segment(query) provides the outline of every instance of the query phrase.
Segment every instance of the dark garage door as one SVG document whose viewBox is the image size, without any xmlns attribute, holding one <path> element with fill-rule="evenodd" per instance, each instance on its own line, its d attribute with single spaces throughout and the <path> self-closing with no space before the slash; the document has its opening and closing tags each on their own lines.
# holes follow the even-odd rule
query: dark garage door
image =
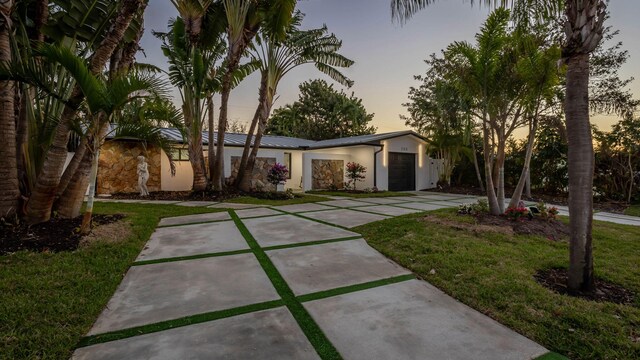
<svg viewBox="0 0 640 360">
<path fill-rule="evenodd" d="M 390 191 L 406 191 L 415 190 L 415 154 L 401 153 L 397 153 L 389 152 L 389 170 L 388 183 Z"/>
</svg>

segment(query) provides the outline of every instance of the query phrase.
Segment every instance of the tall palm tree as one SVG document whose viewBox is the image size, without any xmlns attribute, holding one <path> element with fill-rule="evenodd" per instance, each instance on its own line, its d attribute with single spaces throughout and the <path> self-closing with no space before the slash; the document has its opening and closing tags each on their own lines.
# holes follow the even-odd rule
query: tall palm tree
<svg viewBox="0 0 640 360">
<path fill-rule="evenodd" d="M 483 0 L 484 4 L 493 6 L 508 5 L 516 8 L 515 14 L 523 21 L 528 21 L 528 14 L 540 14 L 540 16 L 563 13 L 565 39 L 562 49 L 562 57 L 567 66 L 565 112 L 568 137 L 569 195 L 570 225 L 571 234 L 570 247 L 570 261 L 568 281 L 568 287 L 571 292 L 590 291 L 594 290 L 592 242 L 593 197 L 592 193 L 594 162 L 594 155 L 589 113 L 589 56 L 598 46 L 603 38 L 604 24 L 606 17 L 606 0 Z M 391 0 L 393 18 L 404 20 L 409 19 L 416 12 L 435 2 L 435 0 Z"/>
<path fill-rule="evenodd" d="M 224 169 L 224 141 L 228 120 L 228 104 L 233 82 L 233 75 L 238 68 L 241 59 L 253 39 L 261 28 L 275 37 L 282 39 L 291 22 L 297 0 L 220 0 L 224 10 L 227 29 L 227 55 L 225 60 L 226 68 L 222 75 L 221 90 L 221 103 L 219 112 L 216 157 L 212 182 L 213 188 L 220 191 L 223 187 Z"/>
<path fill-rule="evenodd" d="M 67 145 L 72 122 L 85 97 L 77 85 L 73 90 L 71 96 L 67 102 L 58 123 L 28 204 L 26 218 L 29 223 L 38 223 L 46 221 L 51 217 L 51 211 L 66 159 L 67 155 Z M 148 0 L 122 0 L 117 13 L 109 29 L 89 60 L 89 69 L 94 76 L 102 72 L 113 52 L 124 37 L 126 31 L 135 15 L 144 11 Z"/>
<path fill-rule="evenodd" d="M 260 62 L 261 80 L 259 103 L 252 121 L 251 128 L 247 136 L 237 178 L 237 183 L 243 191 L 250 191 L 250 175 L 253 170 L 257 154 L 277 92 L 278 83 L 292 70 L 305 64 L 314 64 L 317 69 L 339 83 L 350 87 L 353 83 L 336 68 L 340 67 L 345 68 L 352 66 L 354 62 L 338 53 L 343 43 L 333 34 L 328 34 L 326 26 L 317 29 L 307 30 L 299 30 L 303 16 L 299 11 L 295 16 L 285 39 L 281 41 L 266 31 L 256 38 L 256 45 L 251 53 L 252 57 Z M 250 154 L 253 131 L 257 124 L 257 131 Z"/>
<path fill-rule="evenodd" d="M 18 199 L 20 194 L 17 169 L 16 148 L 16 131 L 14 111 L 14 85 L 12 81 L 5 80 L 0 82 L 0 157 L 3 163 L 0 167 L 0 218 L 9 217 L 16 213 L 18 205 Z M 10 39 L 12 30 L 11 20 L 11 16 L 14 3 L 12 0 L 2 0 L 0 3 L 0 63 L 5 65 L 12 60 L 12 52 Z"/>
</svg>

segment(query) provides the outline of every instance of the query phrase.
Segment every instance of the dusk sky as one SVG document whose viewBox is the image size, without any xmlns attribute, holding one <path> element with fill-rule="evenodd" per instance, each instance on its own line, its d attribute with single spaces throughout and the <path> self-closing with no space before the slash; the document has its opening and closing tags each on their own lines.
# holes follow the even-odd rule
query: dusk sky
<svg viewBox="0 0 640 360">
<path fill-rule="evenodd" d="M 346 89 L 362 99 L 367 111 L 375 114 L 373 125 L 377 127 L 379 133 L 407 129 L 398 115 L 406 112 L 401 104 L 407 101 L 408 87 L 419 84 L 413 79 L 413 75 L 425 73 L 426 67 L 423 61 L 429 54 L 440 51 L 453 41 L 466 40 L 471 41 L 488 14 L 489 9 L 469 6 L 468 1 L 456 0 L 441 1 L 420 12 L 404 26 L 391 22 L 390 0 L 301 0 L 297 6 L 306 16 L 303 22 L 303 28 L 316 28 L 324 24 L 343 41 L 342 54 L 355 61 L 355 65 L 343 72 L 356 82 L 351 89 Z M 623 69 L 622 76 L 640 78 L 640 22 L 636 19 L 640 11 L 640 0 L 613 0 L 609 6 L 611 16 L 607 24 L 621 31 L 617 39 L 623 42 L 631 57 Z M 147 58 L 139 54 L 139 61 L 151 63 L 163 68 L 167 67 L 166 61 L 160 50 L 160 42 L 151 34 L 151 30 L 166 31 L 169 19 L 176 16 L 177 12 L 169 0 L 151 0 L 145 15 L 145 34 L 141 43 Z M 249 122 L 257 104 L 258 74 L 253 74 L 232 92 L 229 109 L 229 119 L 241 122 Z M 279 98 L 273 108 L 279 107 L 297 100 L 299 83 L 309 79 L 321 78 L 331 82 L 329 78 L 315 69 L 312 65 L 307 65 L 290 72 L 278 87 Z M 615 116 L 600 116 L 592 120 L 604 130 L 618 120 Z M 640 79 L 630 86 L 636 97 L 640 97 Z M 220 98 L 216 97 L 216 117 Z M 336 83 L 335 88 L 343 88 Z"/>
</svg>

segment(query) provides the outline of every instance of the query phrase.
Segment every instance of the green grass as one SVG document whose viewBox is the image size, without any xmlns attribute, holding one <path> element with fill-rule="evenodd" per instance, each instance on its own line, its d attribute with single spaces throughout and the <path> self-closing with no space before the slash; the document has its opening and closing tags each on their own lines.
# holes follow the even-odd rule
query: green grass
<svg viewBox="0 0 640 360">
<path fill-rule="evenodd" d="M 631 205 L 625 210 L 624 214 L 627 215 L 640 217 L 640 205 Z"/>
<path fill-rule="evenodd" d="M 345 191 L 324 191 L 316 190 L 314 191 L 307 191 L 306 194 L 313 194 L 329 196 L 341 196 L 353 198 L 364 198 L 385 197 L 408 196 L 415 196 L 411 193 L 388 191 L 383 191 L 367 193 L 353 193 Z"/>
<path fill-rule="evenodd" d="M 44 253 L 20 252 L 0 257 L 0 335 L 0 359 L 67 359 L 80 339 L 90 328 L 114 292 L 128 268 L 133 262 L 161 218 L 165 217 L 217 211 L 213 209 L 184 207 L 168 205 L 153 205 L 114 203 L 95 203 L 95 213 L 123 213 L 128 215 L 126 221 L 131 224 L 132 236 L 116 242 L 97 242 L 80 248 L 74 252 Z"/>
<path fill-rule="evenodd" d="M 539 285 L 533 278 L 537 270 L 555 267 L 568 267 L 568 246 L 566 242 L 553 242 L 537 236 L 515 236 L 493 233 L 482 233 L 478 235 L 466 230 L 456 230 L 448 226 L 421 222 L 420 213 L 369 224 L 353 230 L 362 233 L 372 246 L 457 299 L 554 351 L 574 359 L 640 359 L 640 298 L 634 306 L 626 306 L 609 303 L 597 303 L 554 293 Z M 640 228 L 595 221 L 593 233 L 595 272 L 598 277 L 614 282 L 640 294 Z M 455 215 L 455 210 L 444 209 L 432 213 L 452 220 L 465 219 Z M 431 269 L 437 270 L 433 276 L 429 274 Z"/>
<path fill-rule="evenodd" d="M 227 202 L 246 204 L 264 205 L 273 206 L 289 205 L 309 203 L 324 201 L 330 200 L 324 197 L 302 194 L 295 194 L 300 196 L 292 199 L 284 200 L 275 200 L 261 199 L 253 197 L 248 196 L 244 196 L 231 199 Z"/>
<path fill-rule="evenodd" d="M 298 324 L 305 335 L 320 357 L 325 360 L 332 359 L 338 360 L 343 358 L 341 356 L 302 304 L 295 296 L 293 292 L 266 253 L 260 246 L 234 211 L 229 212 L 238 229 L 242 234 L 263 269 L 284 303 Z"/>
</svg>

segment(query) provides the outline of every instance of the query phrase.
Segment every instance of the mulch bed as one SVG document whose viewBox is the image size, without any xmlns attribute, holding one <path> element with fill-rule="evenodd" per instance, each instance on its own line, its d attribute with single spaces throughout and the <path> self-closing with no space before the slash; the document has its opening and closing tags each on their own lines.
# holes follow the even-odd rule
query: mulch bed
<svg viewBox="0 0 640 360">
<path fill-rule="evenodd" d="M 446 187 L 438 186 L 437 188 L 424 190 L 426 191 L 444 193 L 478 196 L 485 196 L 486 192 L 481 192 L 479 188 L 470 186 L 457 186 Z M 532 201 L 537 202 L 541 201 L 552 204 L 564 206 L 568 205 L 568 194 L 542 194 L 533 192 L 531 199 L 523 195 L 522 200 Z M 608 200 L 598 200 L 594 199 L 594 208 L 595 210 L 622 214 L 629 205 L 624 202 Z M 513 189 L 506 188 L 504 192 L 508 195 L 513 193 Z"/>
<path fill-rule="evenodd" d="M 137 193 L 117 193 L 113 194 L 109 197 L 104 198 L 117 199 L 146 200 L 159 200 L 182 201 L 220 201 L 238 196 L 239 194 L 208 191 L 201 192 L 185 191 L 155 191 L 157 192 L 152 192 L 147 196 L 141 196 Z"/>
<path fill-rule="evenodd" d="M 521 220 L 515 221 L 503 216 L 496 216 L 488 214 L 482 214 L 474 216 L 481 225 L 509 227 L 513 230 L 514 233 L 524 235 L 539 235 L 551 240 L 556 241 L 569 238 L 570 230 L 568 225 L 557 220 L 553 219 L 545 219 L 536 216 L 531 219 L 525 218 Z"/>
<path fill-rule="evenodd" d="M 635 305 L 635 294 L 631 291 L 619 285 L 600 279 L 595 278 L 595 291 L 591 292 L 582 292 L 575 294 L 569 294 L 567 287 L 567 283 L 568 273 L 567 269 L 557 268 L 538 271 L 534 276 L 537 282 L 549 289 L 557 293 L 565 295 L 571 295 L 588 300 L 600 302 L 610 302 L 623 305 Z"/>
<path fill-rule="evenodd" d="M 71 219 L 54 218 L 47 222 L 30 226 L 25 224 L 14 225 L 12 224 L 0 224 L 0 255 L 6 254 L 18 251 L 25 250 L 37 252 L 49 252 L 72 251 L 77 249 L 83 236 L 78 233 L 82 222 L 82 216 Z M 114 223 L 124 218 L 126 216 L 121 214 L 105 215 L 98 214 L 93 216 L 92 223 L 92 227 Z"/>
</svg>

